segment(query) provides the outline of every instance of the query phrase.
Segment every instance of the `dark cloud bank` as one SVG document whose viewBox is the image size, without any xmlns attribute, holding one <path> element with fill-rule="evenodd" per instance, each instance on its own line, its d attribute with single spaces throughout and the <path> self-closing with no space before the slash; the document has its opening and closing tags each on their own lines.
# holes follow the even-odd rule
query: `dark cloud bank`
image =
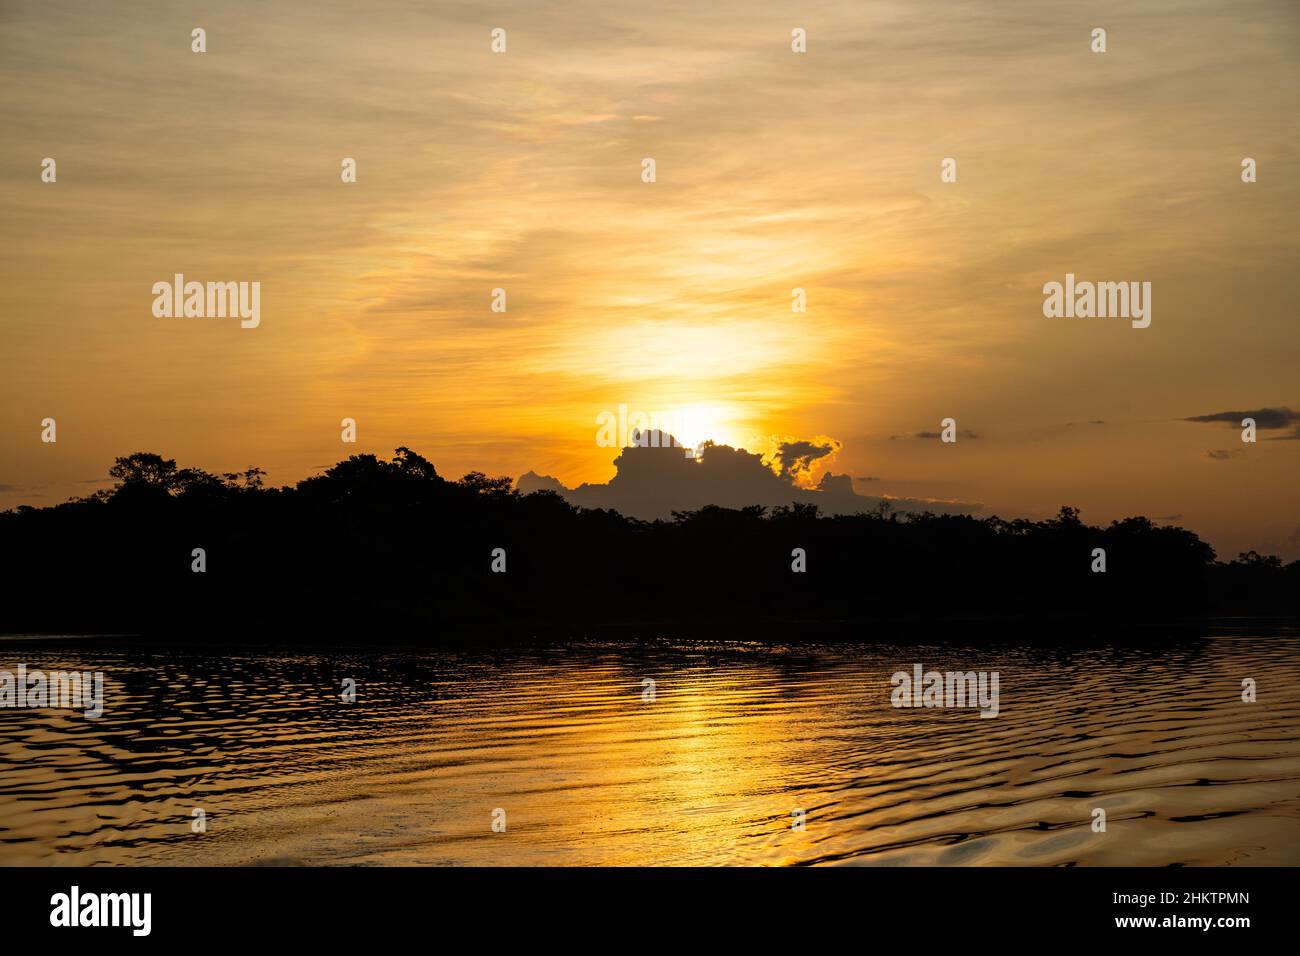
<svg viewBox="0 0 1300 956">
<path fill-rule="evenodd" d="M 777 470 L 765 463 L 760 455 L 726 445 L 706 443 L 693 459 L 686 457 L 684 450 L 665 439 L 656 447 L 631 447 L 623 449 L 614 462 L 618 473 L 607 483 L 585 483 L 570 489 L 555 478 L 530 471 L 518 478 L 518 492 L 554 491 L 575 506 L 594 509 L 612 509 L 631 517 L 647 520 L 670 517 L 673 511 L 694 511 L 709 505 L 734 508 L 814 503 L 825 514 L 852 514 L 875 511 L 886 500 L 894 511 L 945 514 L 968 514 L 981 510 L 981 504 L 855 494 L 852 476 L 824 471 L 815 488 L 799 487 L 797 479 L 815 474 L 816 462 L 838 449 L 838 444 L 803 441 L 782 444 L 773 462 Z"/>
</svg>

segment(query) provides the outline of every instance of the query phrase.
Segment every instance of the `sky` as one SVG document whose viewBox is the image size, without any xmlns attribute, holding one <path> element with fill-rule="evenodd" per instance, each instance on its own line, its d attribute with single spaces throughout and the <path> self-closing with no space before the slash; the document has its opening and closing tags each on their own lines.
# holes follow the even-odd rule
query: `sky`
<svg viewBox="0 0 1300 956">
<path fill-rule="evenodd" d="M 0 507 L 53 504 L 106 486 L 113 457 L 148 450 L 215 472 L 262 466 L 273 484 L 292 483 L 350 454 L 415 448 L 445 475 L 538 473 L 571 487 L 610 480 L 618 450 L 597 443 L 597 418 L 620 408 L 690 421 L 695 435 L 773 458 L 784 443 L 834 445 L 802 481 L 849 474 L 858 492 L 1036 519 L 1071 504 L 1092 524 L 1139 513 L 1196 530 L 1226 558 L 1248 548 L 1300 558 L 1300 417 L 1300 354 L 1294 284 L 1300 259 L 1300 7 L 1290 0 L 1075 2 L 580 3 L 0 3 L 0 463 Z M 179 273 L 191 280 L 261 282 L 261 320 L 155 317 L 153 285 Z M 1082 280 L 1151 282 L 1152 322 L 1044 316 L 1044 283 Z M 1259 441 L 1242 443 L 1234 415 L 1261 412 Z M 934 437 L 949 416 L 960 429 L 956 443 Z M 341 419 L 356 420 L 356 444 L 341 442 Z M 807 53 L 791 52 L 792 29 L 806 30 Z M 356 159 L 357 182 L 341 182 L 342 159 Z M 57 420 L 57 442 L 41 442 L 44 418 Z M 191 52 L 193 28 L 206 30 L 206 53 Z M 1256 160 L 1257 182 L 1242 183 L 1243 158 Z M 956 182 L 941 182 L 940 163 L 956 159 Z M 1106 53 L 1092 52 L 1094 27 L 1106 29 Z M 41 181 L 45 157 L 56 159 L 57 182 Z M 506 52 L 491 51 L 493 28 L 506 30 Z M 806 290 L 807 312 L 791 311 L 794 288 Z M 506 312 L 490 309 L 495 288 L 506 289 Z M 655 182 L 642 181 L 643 159 L 655 159 Z"/>
</svg>

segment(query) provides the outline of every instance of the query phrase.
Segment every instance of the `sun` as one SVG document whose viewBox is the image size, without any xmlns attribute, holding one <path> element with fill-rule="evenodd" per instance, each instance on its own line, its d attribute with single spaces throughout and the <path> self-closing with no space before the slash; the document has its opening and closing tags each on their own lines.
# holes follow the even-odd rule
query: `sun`
<svg viewBox="0 0 1300 956">
<path fill-rule="evenodd" d="M 717 402 L 704 402 L 674 406 L 669 416 L 669 429 L 680 444 L 688 448 L 696 448 L 706 441 L 712 441 L 718 444 L 736 444 L 740 431 L 737 424 L 739 418 L 739 411 L 725 403 Z"/>
</svg>

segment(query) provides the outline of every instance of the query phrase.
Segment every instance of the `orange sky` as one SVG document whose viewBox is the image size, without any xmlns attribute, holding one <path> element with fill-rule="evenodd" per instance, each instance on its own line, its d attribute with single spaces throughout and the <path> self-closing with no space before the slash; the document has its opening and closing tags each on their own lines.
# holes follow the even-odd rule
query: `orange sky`
<svg viewBox="0 0 1300 956">
<path fill-rule="evenodd" d="M 1139 512 L 1194 528 L 1228 556 L 1248 547 L 1300 557 L 1300 443 L 1289 425 L 1245 446 L 1228 425 L 1183 421 L 1197 415 L 1299 405 L 1300 335 L 1295 308 L 1300 162 L 1300 8 L 1289 2 L 998 3 L 613 3 L 594 4 L 266 3 L 5 4 L 0 10 L 0 188 L 3 192 L 0 379 L 0 506 L 52 504 L 101 486 L 114 456 L 148 449 L 215 472 L 258 465 L 288 484 L 350 453 L 413 446 L 453 478 L 472 468 L 515 476 L 531 469 L 571 484 L 610 478 L 614 451 L 596 446 L 596 416 L 624 405 L 658 415 L 688 408 L 716 440 L 768 452 L 781 440 L 827 436 L 843 443 L 829 469 L 858 477 L 860 492 L 962 501 L 1005 515 L 1043 516 L 1072 503 L 1093 523 Z M 235 319 L 155 319 L 151 286 L 180 272 L 195 280 L 262 282 L 262 324 L 243 330 Z M 1153 322 L 1044 318 L 1042 285 L 1065 276 L 1153 283 Z M 978 436 L 947 445 L 914 436 L 950 416 Z M 341 418 L 358 420 L 358 444 L 340 443 Z M 58 444 L 40 443 L 40 421 L 58 420 Z M 1108 52 L 1089 51 L 1092 27 L 1108 29 Z M 340 183 L 342 158 L 357 158 L 358 183 Z M 790 52 L 791 28 L 807 29 L 808 53 Z M 957 158 L 958 182 L 940 183 L 939 162 Z M 42 158 L 57 159 L 58 183 L 40 182 Z M 1241 183 L 1240 161 L 1257 159 L 1259 182 Z M 190 52 L 193 27 L 207 30 L 208 53 Z M 491 53 L 489 32 L 507 29 L 507 53 Z M 792 288 L 807 290 L 807 313 L 790 312 Z M 489 311 L 495 287 L 507 289 L 508 312 Z M 642 158 L 657 160 L 657 182 L 641 182 Z"/>
</svg>

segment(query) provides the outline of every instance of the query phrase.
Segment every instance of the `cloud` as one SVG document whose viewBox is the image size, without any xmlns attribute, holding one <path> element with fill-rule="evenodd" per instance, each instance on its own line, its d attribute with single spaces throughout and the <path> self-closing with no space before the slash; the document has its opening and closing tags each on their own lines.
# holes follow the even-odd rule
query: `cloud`
<svg viewBox="0 0 1300 956">
<path fill-rule="evenodd" d="M 811 476 L 813 462 L 840 451 L 841 443 L 835 439 L 782 442 L 775 456 L 775 462 L 779 467 L 779 473 L 782 477 L 795 482 Z"/>
<path fill-rule="evenodd" d="M 1300 413 L 1286 407 L 1239 411 L 1227 411 L 1188 417 L 1183 421 L 1202 423 L 1222 422 L 1239 429 L 1244 418 L 1253 418 L 1258 429 L 1279 429 L 1294 425 L 1300 425 Z"/>
<path fill-rule="evenodd" d="M 1185 418 L 1183 421 L 1199 423 L 1224 423 L 1233 428 L 1240 428 L 1243 419 L 1250 418 L 1254 420 L 1257 428 L 1263 430 L 1292 429 L 1289 434 L 1270 436 L 1265 439 L 1271 441 L 1285 441 L 1300 440 L 1300 412 L 1284 406 L 1276 408 L 1262 408 L 1254 410 L 1219 412 Z M 1220 459 L 1229 457 L 1225 454 L 1206 452 L 1209 457 Z"/>
<path fill-rule="evenodd" d="M 54 483 L 50 481 L 40 481 L 26 485 L 7 483 L 0 483 L 0 493 L 6 493 L 27 492 L 29 497 L 47 497 L 47 494 L 37 494 L 38 489 L 49 489 Z"/>
<path fill-rule="evenodd" d="M 569 491 L 559 480 L 551 476 L 542 475 L 530 470 L 524 474 L 520 476 L 516 483 L 516 488 L 522 493 L 528 494 L 541 491 L 548 491 L 563 495 Z"/>
<path fill-rule="evenodd" d="M 909 436 L 890 435 L 891 440 L 903 437 L 908 437 L 918 439 L 936 439 L 941 437 L 941 433 L 933 431 L 921 431 Z M 981 436 L 969 429 L 962 429 L 957 432 L 958 437 L 973 439 L 977 439 Z"/>
<path fill-rule="evenodd" d="M 758 454 L 723 444 L 705 443 L 696 452 L 696 459 L 687 458 L 682 449 L 661 442 L 659 447 L 624 447 L 614 461 L 617 473 L 608 483 L 585 483 L 570 489 L 553 477 L 528 472 L 520 477 L 516 486 L 520 492 L 553 491 L 578 507 L 611 509 L 632 517 L 647 519 L 668 518 L 673 511 L 697 510 L 711 504 L 732 509 L 755 505 L 770 507 L 795 503 L 814 504 L 827 514 L 851 514 L 873 511 L 886 500 L 895 512 L 970 513 L 981 509 L 979 504 L 937 500 L 858 495 L 853 491 L 851 475 L 825 472 L 815 488 L 801 487 L 795 481 L 796 476 L 809 474 L 812 464 L 840 446 L 832 440 L 790 441 L 781 446 L 780 471 L 774 471 Z"/>
</svg>

